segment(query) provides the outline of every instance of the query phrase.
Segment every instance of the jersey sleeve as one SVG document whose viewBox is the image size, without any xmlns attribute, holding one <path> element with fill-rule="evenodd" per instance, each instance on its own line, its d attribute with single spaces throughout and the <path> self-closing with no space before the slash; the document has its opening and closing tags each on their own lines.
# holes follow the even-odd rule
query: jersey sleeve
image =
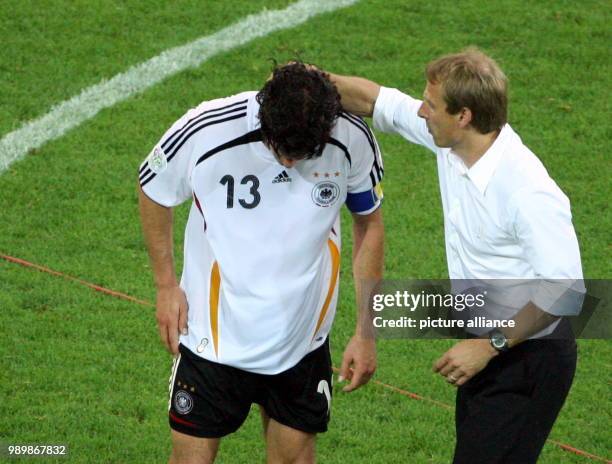
<svg viewBox="0 0 612 464">
<path fill-rule="evenodd" d="M 511 200 L 509 209 L 514 221 L 515 233 L 524 250 L 524 255 L 539 278 L 538 287 L 532 298 L 533 303 L 545 312 L 559 316 L 571 316 L 579 313 L 582 305 L 582 299 L 585 292 L 579 247 L 572 221 L 569 200 L 559 189 L 529 188 L 518 192 Z"/>
<path fill-rule="evenodd" d="M 346 205 L 351 212 L 364 215 L 372 213 L 381 205 L 383 198 L 383 193 L 381 184 L 384 173 L 383 163 L 379 147 L 376 139 L 365 121 L 351 114 L 343 113 L 343 117 L 352 124 L 351 128 L 352 132 L 350 148 L 351 159 L 348 180 Z"/>
<path fill-rule="evenodd" d="M 418 111 L 422 102 L 407 95 L 396 89 L 381 87 L 380 91 L 375 104 L 373 115 L 373 121 L 375 129 L 385 132 L 399 134 L 410 142 L 425 146 L 435 153 L 437 148 L 432 137 L 427 128 L 426 121 L 418 116 Z"/>
<path fill-rule="evenodd" d="M 166 207 L 173 207 L 182 203 L 191 197 L 192 193 L 190 178 L 192 166 L 193 143 L 189 138 L 189 132 L 190 122 L 193 117 L 195 110 L 191 110 L 173 124 L 154 147 L 141 165 L 139 172 L 139 183 L 144 193 L 155 202 Z"/>
</svg>

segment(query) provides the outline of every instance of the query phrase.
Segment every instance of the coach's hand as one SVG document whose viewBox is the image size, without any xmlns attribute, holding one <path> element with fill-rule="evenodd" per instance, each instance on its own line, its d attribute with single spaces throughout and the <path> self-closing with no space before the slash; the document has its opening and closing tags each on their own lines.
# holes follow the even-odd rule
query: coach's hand
<svg viewBox="0 0 612 464">
<path fill-rule="evenodd" d="M 344 352 L 340 370 L 339 383 L 349 379 L 350 383 L 343 388 L 343 392 L 350 392 L 367 383 L 373 375 L 376 369 L 377 364 L 376 359 L 376 347 L 374 338 L 364 338 L 356 335 L 351 338 Z"/>
<path fill-rule="evenodd" d="M 433 366 L 433 371 L 438 373 L 446 378 L 447 382 L 456 386 L 461 386 L 487 366 L 490 360 L 499 353 L 492 347 L 487 339 L 470 339 L 459 342 L 446 352 Z"/>
<path fill-rule="evenodd" d="M 156 317 L 158 324 L 161 341 L 165 346 L 167 350 L 173 354 L 178 354 L 179 332 L 183 334 L 187 334 L 187 318 L 188 304 L 183 290 L 177 285 L 172 287 L 158 288 L 157 294 L 156 313 Z"/>
</svg>

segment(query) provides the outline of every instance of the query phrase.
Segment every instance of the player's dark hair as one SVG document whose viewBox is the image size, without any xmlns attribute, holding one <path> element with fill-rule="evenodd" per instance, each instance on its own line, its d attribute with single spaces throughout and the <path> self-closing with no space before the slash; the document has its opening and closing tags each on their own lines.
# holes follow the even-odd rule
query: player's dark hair
<svg viewBox="0 0 612 464">
<path fill-rule="evenodd" d="M 288 158 L 314 158 L 321 155 L 326 144 L 329 140 L 331 131 L 341 111 L 340 97 L 336 88 L 331 82 L 326 74 L 313 67 L 308 67 L 299 61 L 274 68 L 271 77 L 257 95 L 257 100 L 260 105 L 259 118 L 264 141 L 278 154 Z"/>
</svg>

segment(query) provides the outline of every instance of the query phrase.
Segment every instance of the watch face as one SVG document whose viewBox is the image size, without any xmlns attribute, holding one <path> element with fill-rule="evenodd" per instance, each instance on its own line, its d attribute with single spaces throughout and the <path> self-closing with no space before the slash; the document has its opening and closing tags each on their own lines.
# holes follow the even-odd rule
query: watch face
<svg viewBox="0 0 612 464">
<path fill-rule="evenodd" d="M 506 337 L 502 334 L 500 333 L 496 333 L 491 336 L 491 342 L 495 348 L 501 349 L 505 347 L 506 343 Z"/>
</svg>

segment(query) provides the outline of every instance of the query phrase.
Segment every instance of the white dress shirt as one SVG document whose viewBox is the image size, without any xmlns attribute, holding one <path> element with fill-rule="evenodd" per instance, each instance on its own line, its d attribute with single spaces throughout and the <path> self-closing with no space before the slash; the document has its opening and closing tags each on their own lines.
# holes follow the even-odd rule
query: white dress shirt
<svg viewBox="0 0 612 464">
<path fill-rule="evenodd" d="M 503 311 L 503 318 L 511 318 L 530 300 L 543 310 L 559 315 L 552 305 L 564 290 L 559 290 L 558 281 L 583 279 L 578 243 L 571 218 L 570 203 L 567 197 L 550 177 L 540 160 L 524 145 L 519 137 L 507 123 L 503 128 L 494 143 L 480 159 L 469 169 L 451 149 L 437 147 L 423 119 L 416 114 L 422 102 L 395 89 L 381 88 L 374 110 L 374 127 L 385 132 L 396 133 L 412 142 L 425 146 L 436 154 L 444 218 L 446 254 L 450 279 L 538 279 L 538 290 L 522 301 L 515 301 Z M 580 280 L 578 291 L 585 291 Z"/>
</svg>

